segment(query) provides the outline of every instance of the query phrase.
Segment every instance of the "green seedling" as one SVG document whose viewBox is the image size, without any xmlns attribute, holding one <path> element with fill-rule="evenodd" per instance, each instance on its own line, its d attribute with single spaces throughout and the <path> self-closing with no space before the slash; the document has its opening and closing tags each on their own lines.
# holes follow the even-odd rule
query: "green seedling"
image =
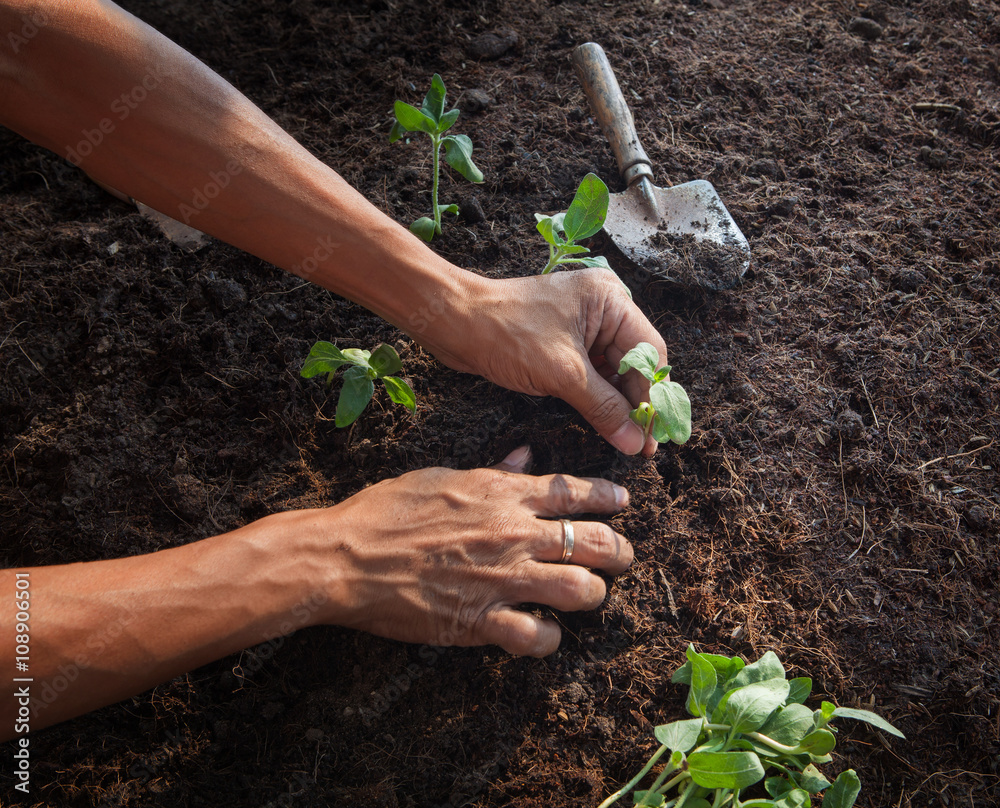
<svg viewBox="0 0 1000 808">
<path fill-rule="evenodd" d="M 439 205 L 440 150 L 443 145 L 445 152 L 445 161 L 465 178 L 474 184 L 483 182 L 483 175 L 471 159 L 473 148 L 472 140 L 466 135 L 444 135 L 454 125 L 460 111 L 456 108 L 444 113 L 446 88 L 440 75 L 434 73 L 430 89 L 419 109 L 402 101 L 396 100 L 394 106 L 395 121 L 389 136 L 390 143 L 399 140 L 405 132 L 423 132 L 430 136 L 432 148 L 432 217 L 420 217 L 408 228 L 419 237 L 428 242 L 441 233 L 442 213 L 458 214 L 459 208 L 457 204 Z"/>
<path fill-rule="evenodd" d="M 661 745 L 637 775 L 598 807 L 607 808 L 633 789 L 663 756 L 668 761 L 648 790 L 634 792 L 634 804 L 662 808 L 809 808 L 815 795 L 823 793 L 822 808 L 852 808 L 860 790 L 860 781 L 854 769 L 845 770 L 831 784 L 816 766 L 832 761 L 836 730 L 829 722 L 840 717 L 860 720 L 900 738 L 905 736 L 877 714 L 864 710 L 838 707 L 823 701 L 819 710 L 812 711 L 803 704 L 811 692 L 812 680 L 806 677 L 787 680 L 783 666 L 774 652 L 766 652 L 757 662 L 747 665 L 742 658 L 697 653 L 692 645 L 686 651 L 688 661 L 672 675 L 672 682 L 690 685 L 686 708 L 693 717 L 656 727 L 653 733 Z M 745 792 L 760 783 L 752 794 Z"/>
<path fill-rule="evenodd" d="M 636 370 L 650 382 L 649 402 L 643 402 L 630 413 L 632 420 L 641 428 L 647 438 L 651 433 L 655 440 L 662 443 L 669 440 L 677 444 L 683 444 L 689 439 L 691 432 L 691 406 L 687 393 L 681 385 L 667 379 L 672 366 L 657 369 L 659 354 L 655 347 L 648 343 L 642 342 L 625 354 L 621 361 L 618 372 L 621 376 L 631 369 Z"/>
<path fill-rule="evenodd" d="M 610 268 L 606 258 L 598 256 L 581 257 L 590 250 L 580 245 L 576 241 L 594 236 L 603 226 L 607 215 L 609 201 L 608 188 L 601 179 L 592 173 L 588 173 L 582 181 L 567 211 L 551 216 L 536 213 L 537 229 L 549 245 L 549 260 L 540 274 L 547 274 L 558 266 L 577 262 L 588 267 Z"/>
<path fill-rule="evenodd" d="M 300 372 L 301 377 L 308 378 L 324 373 L 328 374 L 328 384 L 332 384 L 334 375 L 338 369 L 347 365 L 335 415 L 335 425 L 340 428 L 350 425 L 358 418 L 374 395 L 374 380 L 381 380 L 391 400 L 415 412 L 415 396 L 408 383 L 393 375 L 401 369 L 402 363 L 396 351 L 389 345 L 381 344 L 373 351 L 351 348 L 342 351 L 329 342 L 320 341 L 314 344 Z"/>
</svg>

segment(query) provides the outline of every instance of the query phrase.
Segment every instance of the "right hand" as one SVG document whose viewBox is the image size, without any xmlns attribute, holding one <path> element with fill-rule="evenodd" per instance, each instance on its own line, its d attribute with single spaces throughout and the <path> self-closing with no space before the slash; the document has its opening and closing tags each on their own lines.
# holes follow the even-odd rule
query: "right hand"
<svg viewBox="0 0 1000 808">
<path fill-rule="evenodd" d="M 446 316 L 438 317 L 412 336 L 450 368 L 478 374 L 506 388 L 531 395 L 556 395 L 578 410 L 603 438 L 624 454 L 654 454 L 657 443 L 630 420 L 630 410 L 648 399 L 648 382 L 635 372 L 619 377 L 616 372 L 623 356 L 641 342 L 651 343 L 660 354 L 661 366 L 667 363 L 667 351 L 662 337 L 629 297 L 624 285 L 612 271 L 603 269 L 583 269 L 499 280 L 479 279 L 470 282 L 467 301 Z"/>
<path fill-rule="evenodd" d="M 571 564 L 560 564 L 564 532 L 557 519 L 579 513 L 612 513 L 627 505 L 627 492 L 606 480 L 554 475 L 535 477 L 523 473 L 529 454 L 525 448 L 514 452 L 496 468 L 459 471 L 442 468 L 422 469 L 372 486 L 330 509 L 294 513 L 324 546 L 331 574 L 329 598 L 318 620 L 364 630 L 383 637 L 438 646 L 495 644 L 514 654 L 541 657 L 556 651 L 562 634 L 556 621 L 518 609 L 524 603 L 543 604 L 562 611 L 594 609 L 607 594 L 604 580 L 588 568 L 619 574 L 630 565 L 634 553 L 628 541 L 600 521 L 574 521 L 575 547 Z"/>
</svg>

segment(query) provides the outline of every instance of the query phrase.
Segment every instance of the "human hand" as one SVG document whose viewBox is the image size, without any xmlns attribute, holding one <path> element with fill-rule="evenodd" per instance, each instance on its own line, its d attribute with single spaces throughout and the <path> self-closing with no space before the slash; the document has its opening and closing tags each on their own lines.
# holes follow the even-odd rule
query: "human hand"
<svg viewBox="0 0 1000 808">
<path fill-rule="evenodd" d="M 633 302 L 614 273 L 603 269 L 585 269 L 503 280 L 487 280 L 475 289 L 463 306 L 468 315 L 447 313 L 413 336 L 451 368 L 479 374 L 507 388 L 531 395 L 557 395 L 578 410 L 605 439 L 625 454 L 654 454 L 657 444 L 651 437 L 647 439 L 629 417 L 630 411 L 648 397 L 648 382 L 635 372 L 619 378 L 616 371 L 624 354 L 640 342 L 652 343 L 660 353 L 661 365 L 666 363 L 666 346 L 661 336 Z"/>
<path fill-rule="evenodd" d="M 579 513 L 612 513 L 627 505 L 627 492 L 609 481 L 560 475 L 532 476 L 522 473 L 530 454 L 524 446 L 494 468 L 459 471 L 442 468 L 422 469 L 372 486 L 330 509 L 289 513 L 299 536 L 311 531 L 314 557 L 329 568 L 328 598 L 317 620 L 364 630 L 387 638 L 445 646 L 495 644 L 514 654 L 542 657 L 558 649 L 561 633 L 557 622 L 517 609 L 522 603 L 538 603 L 563 611 L 594 609 L 606 596 L 605 582 L 588 567 L 616 574 L 627 568 L 633 559 L 632 545 L 608 526 L 597 521 L 574 521 L 575 545 L 571 564 L 558 564 L 563 550 L 563 529 L 557 518 Z"/>
</svg>

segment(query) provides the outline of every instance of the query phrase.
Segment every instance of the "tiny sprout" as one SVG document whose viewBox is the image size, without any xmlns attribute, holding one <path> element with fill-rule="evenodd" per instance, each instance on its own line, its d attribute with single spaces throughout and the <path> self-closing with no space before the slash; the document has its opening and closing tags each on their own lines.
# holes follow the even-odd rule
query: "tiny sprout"
<svg viewBox="0 0 1000 808">
<path fill-rule="evenodd" d="M 594 235 L 603 227 L 607 214 L 609 202 L 609 192 L 604 182 L 593 173 L 588 173 L 582 181 L 567 211 L 551 216 L 535 213 L 537 229 L 549 245 L 549 259 L 540 274 L 547 274 L 558 266 L 578 262 L 588 267 L 610 268 L 606 258 L 598 256 L 580 257 L 590 251 L 576 242 Z"/>
<path fill-rule="evenodd" d="M 301 377 L 308 378 L 324 373 L 328 374 L 328 384 L 332 384 L 334 373 L 344 365 L 349 365 L 343 376 L 344 380 L 336 408 L 335 425 L 340 428 L 350 425 L 358 418 L 374 395 L 374 380 L 381 380 L 391 400 L 406 407 L 412 413 L 416 408 L 415 396 L 408 383 L 393 375 L 401 369 L 402 363 L 396 351 L 389 345 L 381 344 L 373 351 L 351 348 L 342 351 L 329 342 L 320 341 L 314 344 L 300 372 Z"/>
<path fill-rule="evenodd" d="M 668 379 L 672 366 L 665 366 L 658 369 L 659 353 L 653 345 L 642 342 L 625 354 L 621 361 L 618 372 L 621 376 L 633 368 L 650 382 L 649 402 L 643 402 L 630 413 L 630 417 L 643 431 L 645 436 L 652 434 L 655 440 L 661 443 L 671 441 L 677 444 L 683 444 L 689 439 L 691 432 L 691 407 L 689 397 L 681 385 Z"/>
<path fill-rule="evenodd" d="M 444 135 L 454 124 L 461 111 L 456 108 L 444 113 L 446 90 L 440 74 L 433 74 L 431 86 L 419 109 L 399 100 L 395 101 L 394 108 L 395 121 L 389 136 L 390 143 L 399 140 L 405 132 L 424 132 L 430 137 L 432 148 L 432 217 L 420 217 L 410 225 L 410 230 L 425 241 L 429 242 L 441 232 L 442 213 L 458 214 L 459 208 L 457 204 L 439 205 L 440 148 L 445 148 L 445 161 L 465 178 L 474 183 L 483 183 L 483 173 L 476 167 L 471 158 L 473 147 L 471 139 L 465 135 Z"/>
</svg>

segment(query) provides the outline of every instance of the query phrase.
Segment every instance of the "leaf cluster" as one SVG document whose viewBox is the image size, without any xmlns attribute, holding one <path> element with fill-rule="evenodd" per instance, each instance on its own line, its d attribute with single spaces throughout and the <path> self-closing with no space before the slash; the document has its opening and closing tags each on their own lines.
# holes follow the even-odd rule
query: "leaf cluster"
<svg viewBox="0 0 1000 808">
<path fill-rule="evenodd" d="M 340 428 L 350 425 L 359 417 L 373 396 L 375 379 L 382 382 L 391 400 L 414 413 L 416 408 L 415 395 L 407 383 L 394 375 L 400 371 L 402 363 L 396 351 L 388 344 L 381 344 L 372 351 L 355 348 L 341 350 L 331 343 L 320 340 L 314 344 L 300 372 L 301 377 L 308 378 L 322 374 L 328 374 L 327 382 L 331 385 L 335 374 L 341 367 L 348 366 L 343 375 L 343 383 L 336 408 L 335 425 Z"/>
<path fill-rule="evenodd" d="M 576 242 L 594 235 L 603 227 L 607 214 L 610 198 L 608 189 L 604 182 L 593 173 L 588 173 L 581 182 L 567 211 L 550 216 L 536 213 L 537 229 L 549 245 L 549 260 L 540 274 L 547 274 L 559 265 L 578 263 L 588 267 L 610 268 L 606 258 L 598 256 L 582 256 L 590 251 Z"/>
<path fill-rule="evenodd" d="M 672 682 L 690 685 L 686 706 L 693 718 L 658 726 L 654 732 L 661 746 L 641 772 L 600 806 L 606 808 L 632 789 L 660 758 L 669 753 L 668 762 L 651 787 L 634 795 L 636 805 L 680 808 L 810 808 L 814 796 L 824 792 L 823 808 L 852 808 L 860 789 L 860 781 L 853 769 L 844 771 L 831 783 L 816 766 L 831 761 L 836 731 L 829 721 L 840 717 L 863 721 L 898 737 L 904 736 L 884 719 L 871 711 L 837 707 L 825 701 L 817 711 L 803 706 L 811 691 L 812 681 L 806 677 L 787 679 L 783 665 L 772 651 L 750 665 L 741 658 L 699 653 L 689 645 L 686 662 L 673 674 Z M 764 795 L 745 798 L 744 791 L 762 782 Z"/>
<path fill-rule="evenodd" d="M 441 217 L 443 213 L 458 214 L 459 208 L 457 204 L 442 205 L 438 204 L 439 168 L 439 153 L 443 146 L 445 161 L 468 181 L 480 184 L 484 179 L 483 174 L 472 161 L 473 143 L 467 135 L 444 135 L 454 124 L 461 113 L 457 107 L 445 113 L 446 88 L 441 76 L 435 73 L 432 79 L 431 86 L 419 109 L 398 99 L 394 104 L 395 121 L 389 135 L 390 142 L 398 141 L 406 132 L 424 132 L 430 137 L 432 145 L 432 217 L 422 217 L 411 224 L 410 230 L 429 243 L 441 230 Z"/>
<path fill-rule="evenodd" d="M 625 354 L 620 363 L 618 372 L 621 376 L 631 369 L 638 372 L 650 382 L 649 403 L 643 402 L 630 413 L 632 420 L 643 429 L 645 435 L 652 434 L 655 440 L 662 443 L 668 440 L 681 445 L 689 439 L 691 432 L 691 405 L 688 395 L 681 385 L 668 379 L 671 369 L 669 365 L 658 369 L 659 353 L 651 343 L 641 342 Z"/>
</svg>

